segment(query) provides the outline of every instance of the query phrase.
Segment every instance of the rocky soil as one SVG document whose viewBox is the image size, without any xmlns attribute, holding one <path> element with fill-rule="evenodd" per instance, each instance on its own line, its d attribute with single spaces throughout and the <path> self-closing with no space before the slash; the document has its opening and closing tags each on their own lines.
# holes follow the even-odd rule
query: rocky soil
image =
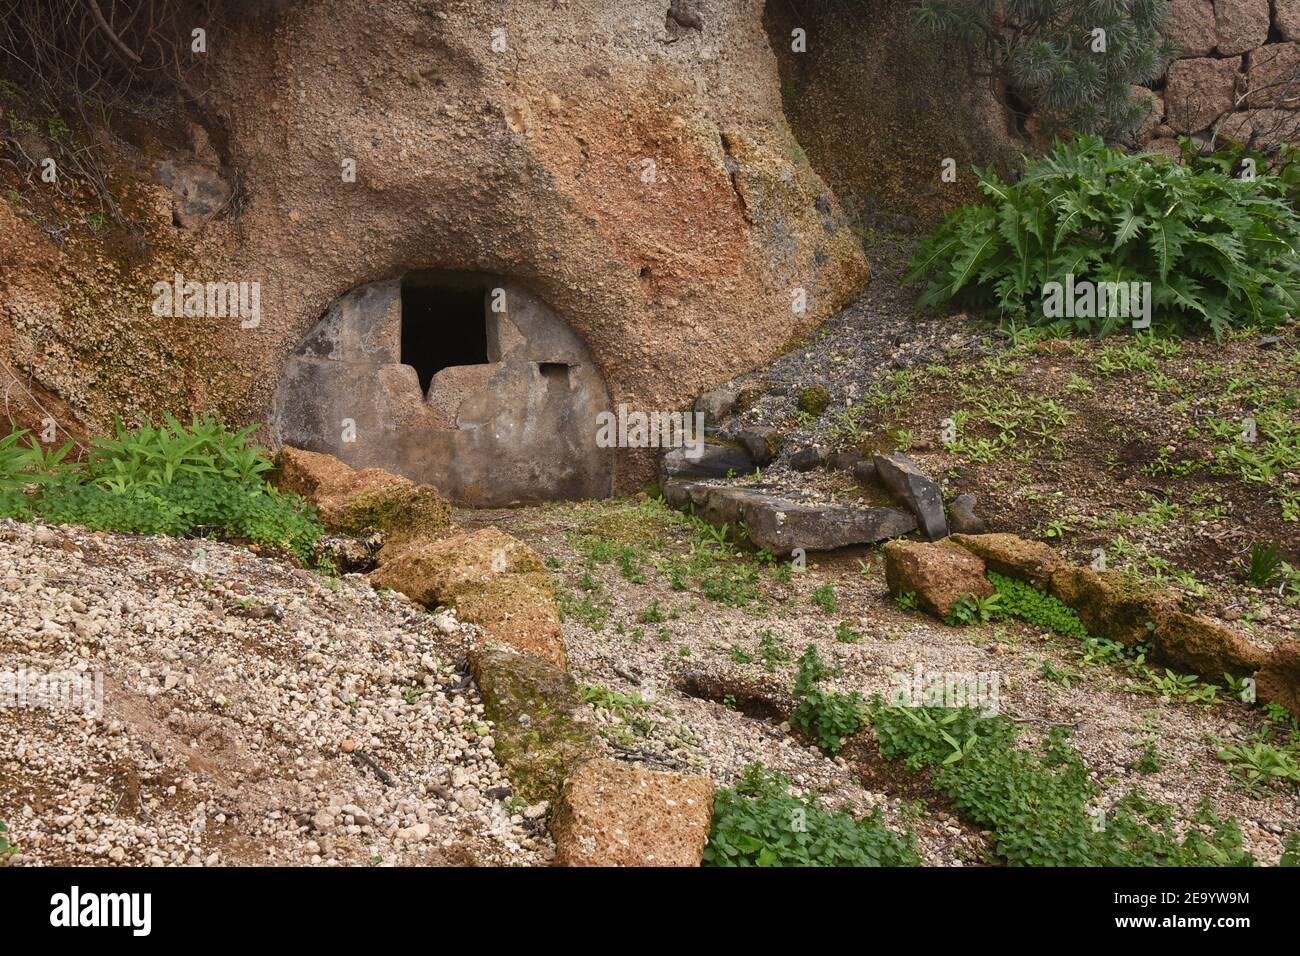
<svg viewBox="0 0 1300 956">
<path fill-rule="evenodd" d="M 1076 643 L 1015 622 L 951 628 L 918 613 L 901 611 L 887 593 L 882 566 L 869 548 L 823 556 L 785 582 L 764 572 L 753 602 L 738 608 L 711 600 L 696 587 L 676 591 L 661 569 L 666 561 L 699 545 L 690 534 L 667 523 L 653 533 L 643 524 L 623 541 L 656 542 L 642 550 L 631 581 L 618 562 L 592 561 L 591 535 L 607 534 L 643 505 L 566 506 L 472 515 L 504 526 L 545 556 L 574 598 L 565 628 L 571 670 L 579 683 L 651 700 L 645 711 L 594 706 L 612 752 L 656 767 L 705 773 L 725 787 L 755 760 L 785 773 L 833 806 L 863 812 L 879 807 L 889 827 L 915 831 L 923 858 L 929 865 L 968 865 L 987 861 L 984 837 L 951 814 L 942 799 L 902 767 L 884 762 L 869 743 L 830 759 L 792 731 L 786 720 L 798 655 L 811 643 L 839 673 L 832 683 L 836 690 L 888 694 L 899 671 L 999 673 L 1002 710 L 1024 725 L 1026 740 L 1042 739 L 1050 725 L 1066 725 L 1109 804 L 1133 787 L 1189 816 L 1202 798 L 1241 824 L 1247 849 L 1263 862 L 1276 863 L 1285 834 L 1300 825 L 1300 797 L 1294 788 L 1246 793 L 1216 757 L 1214 739 L 1242 740 L 1263 724 L 1258 713 L 1231 699 L 1210 705 L 1176 702 L 1142 689 L 1115 668 L 1081 664 Z M 1142 753 L 1152 739 L 1157 742 L 1162 767 L 1148 774 L 1138 769 Z M 812 600 L 829 584 L 837 606 L 829 613 Z M 572 611 L 581 598 L 601 614 Z M 857 636 L 842 640 L 841 621 Z"/>
<path fill-rule="evenodd" d="M 105 534 L 4 522 L 0 524 L 0 672 L 85 670 L 103 673 L 102 720 L 64 709 L 0 707 L 0 818 L 8 822 L 14 865 L 104 864 L 375 864 L 529 865 L 545 862 L 552 850 L 540 820 L 547 807 L 520 805 L 492 756 L 492 731 L 462 660 L 470 629 L 447 613 L 434 616 L 397 594 L 376 592 L 362 577 L 327 578 L 224 544 Z"/>
</svg>

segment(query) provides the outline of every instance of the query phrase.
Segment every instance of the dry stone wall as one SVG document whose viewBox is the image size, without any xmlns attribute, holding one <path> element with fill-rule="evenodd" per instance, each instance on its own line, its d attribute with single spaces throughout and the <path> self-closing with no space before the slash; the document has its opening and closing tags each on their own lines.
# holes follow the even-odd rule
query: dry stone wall
<svg viewBox="0 0 1300 956">
<path fill-rule="evenodd" d="M 1267 150 L 1295 140 L 1300 117 L 1300 0 L 1173 0 L 1164 33 L 1178 46 L 1180 55 L 1154 89 L 1137 88 L 1152 100 L 1152 111 L 1138 138 L 1144 146 L 1176 155 L 1178 136 L 1190 136 L 1202 143 L 1216 145 L 1226 140 L 1249 143 Z"/>
</svg>

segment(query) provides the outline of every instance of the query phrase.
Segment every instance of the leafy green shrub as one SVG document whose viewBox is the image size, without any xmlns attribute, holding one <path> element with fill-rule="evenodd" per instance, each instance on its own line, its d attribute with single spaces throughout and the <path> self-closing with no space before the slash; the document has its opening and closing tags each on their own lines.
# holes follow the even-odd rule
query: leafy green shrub
<svg viewBox="0 0 1300 956">
<path fill-rule="evenodd" d="M 1041 591 L 1027 583 L 989 571 L 987 576 L 993 584 L 999 600 L 998 611 L 1001 615 L 1018 619 L 1061 635 L 1085 640 L 1089 638 L 1088 631 L 1074 610 L 1056 598 Z"/>
<path fill-rule="evenodd" d="M 0 866 L 5 866 L 8 857 L 16 851 L 10 844 L 6 835 L 7 831 L 7 826 L 4 820 L 0 820 Z"/>
<path fill-rule="evenodd" d="M 864 724 L 864 701 L 859 693 L 845 694 L 820 690 L 817 685 L 829 675 L 829 670 L 821 660 L 814 645 L 809 645 L 802 656 L 794 687 L 794 695 L 800 701 L 788 717 L 791 725 L 814 737 L 822 748 L 831 753 L 838 753 L 842 747 L 843 739 L 857 733 Z"/>
<path fill-rule="evenodd" d="M 87 463 L 65 463 L 67 447 L 49 453 L 20 444 L 25 432 L 14 432 L 0 440 L 0 516 L 81 525 L 91 529 L 153 535 L 213 535 L 292 551 L 305 562 L 311 561 L 315 543 L 322 533 L 313 508 L 297 495 L 281 493 L 260 477 L 272 466 L 261 448 L 248 442 L 252 427 L 233 433 L 212 419 L 196 418 L 188 428 L 169 416 L 165 428 L 144 427 L 130 432 L 119 423 L 115 437 L 94 442 Z"/>
<path fill-rule="evenodd" d="M 990 831 L 996 855 L 1013 865 L 1136 866 L 1251 865 L 1255 860 L 1243 850 L 1236 821 L 1224 821 L 1203 806 L 1191 819 L 1210 833 L 1192 828 L 1180 842 L 1170 825 L 1171 809 L 1131 793 L 1100 815 L 1090 805 L 1100 794 L 1063 728 L 1054 728 L 1039 748 L 1016 748 L 1017 726 L 1002 715 L 981 719 L 976 711 L 935 708 L 884 707 L 876 700 L 869 715 L 885 757 L 903 757 L 911 769 L 934 765 L 933 786 L 950 798 L 955 809 L 973 824 Z"/>
<path fill-rule="evenodd" d="M 16 430 L 0 438 L 0 496 L 20 493 L 26 488 L 47 484 L 72 467 L 63 461 L 74 446 L 70 443 L 46 452 L 35 439 L 30 438 L 27 430 Z"/>
<path fill-rule="evenodd" d="M 1250 180 L 1183 166 L 1160 154 L 1120 154 L 1092 136 L 1058 144 L 1050 155 L 1027 163 L 1025 175 L 1015 184 L 1004 183 L 991 171 L 977 172 L 988 202 L 960 207 L 918 248 L 907 281 L 929 279 L 922 304 L 996 305 L 1014 321 L 1045 325 L 1063 321 L 1083 332 L 1109 333 L 1128 318 L 1115 314 L 1066 318 L 1052 313 L 1053 292 L 1047 284 L 1087 280 L 1096 283 L 1150 282 L 1152 320 L 1182 329 L 1208 328 L 1218 336 L 1232 325 L 1274 326 L 1295 312 L 1300 291 L 1300 221 L 1286 201 L 1282 181 L 1263 173 Z"/>
<path fill-rule="evenodd" d="M 91 481 L 111 490 L 120 491 L 132 486 L 166 485 L 185 475 L 213 475 L 243 484 L 260 484 L 262 474 L 271 468 L 272 464 L 262 448 L 248 441 L 257 426 L 252 425 L 233 433 L 212 416 L 194 416 L 188 427 L 167 413 L 164 425 L 155 427 L 148 419 L 143 426 L 131 429 L 120 421 L 115 422 L 115 437 L 97 439 L 92 443 L 87 473 Z"/>
<path fill-rule="evenodd" d="M 1166 0 L 1021 0 L 1003 5 L 989 0 L 922 0 L 916 12 L 917 24 L 933 33 L 959 42 L 1035 108 L 1042 127 L 1103 134 L 1112 139 L 1127 138 L 1147 116 L 1146 102 L 1134 99 L 1130 85 L 1144 85 L 1160 76 L 1176 51 L 1160 34 L 1159 28 L 1169 9 Z"/>
<path fill-rule="evenodd" d="M 857 821 L 846 812 L 829 812 L 814 795 L 802 799 L 790 793 L 790 783 L 783 775 L 766 771 L 760 764 L 752 764 L 733 788 L 722 788 L 716 793 L 711 834 L 702 859 L 707 866 L 798 866 L 857 867 L 916 866 L 921 863 L 910 836 L 903 837 L 885 828 L 875 815 Z"/>
</svg>

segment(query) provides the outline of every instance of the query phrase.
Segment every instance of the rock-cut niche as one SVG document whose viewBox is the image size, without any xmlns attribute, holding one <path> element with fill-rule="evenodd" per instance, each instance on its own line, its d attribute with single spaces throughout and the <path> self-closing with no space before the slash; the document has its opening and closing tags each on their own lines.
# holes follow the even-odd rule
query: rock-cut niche
<svg viewBox="0 0 1300 956">
<path fill-rule="evenodd" d="M 273 400 L 271 427 L 276 442 L 336 455 L 354 467 L 380 467 L 435 486 L 455 503 L 484 507 L 550 499 L 602 497 L 610 493 L 614 452 L 596 446 L 597 414 L 610 406 L 605 383 L 584 343 L 546 304 L 517 283 L 487 274 L 426 270 L 360 286 L 334 301 L 286 363 Z"/>
</svg>

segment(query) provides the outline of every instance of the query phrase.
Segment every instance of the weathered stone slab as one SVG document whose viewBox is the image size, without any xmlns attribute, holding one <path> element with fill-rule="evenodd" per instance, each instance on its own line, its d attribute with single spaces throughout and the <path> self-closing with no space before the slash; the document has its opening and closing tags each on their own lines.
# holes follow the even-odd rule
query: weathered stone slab
<svg viewBox="0 0 1300 956">
<path fill-rule="evenodd" d="M 575 717 L 584 707 L 575 681 L 563 670 L 538 657 L 501 648 L 480 649 L 469 656 L 471 668 L 484 702 L 485 716 L 493 722 L 494 754 L 509 776 L 512 786 L 526 801 L 555 801 L 564 781 L 574 767 L 595 755 L 597 748 L 592 728 Z"/>
<path fill-rule="evenodd" d="M 771 493 L 766 485 L 724 486 L 672 479 L 663 486 L 664 498 L 674 507 L 694 506 L 695 512 L 715 525 L 745 523 L 751 543 L 783 556 L 798 548 L 808 551 L 821 551 L 885 540 L 915 530 L 916 522 L 912 516 L 896 509 L 883 507 L 859 508 L 850 506 L 799 502 Z"/>
<path fill-rule="evenodd" d="M 948 535 L 948 525 L 944 510 L 942 495 L 937 484 L 921 472 L 911 459 L 900 453 L 887 454 L 876 454 L 873 458 L 879 480 L 892 494 L 906 503 L 916 516 L 924 533 L 932 542 Z"/>
</svg>

